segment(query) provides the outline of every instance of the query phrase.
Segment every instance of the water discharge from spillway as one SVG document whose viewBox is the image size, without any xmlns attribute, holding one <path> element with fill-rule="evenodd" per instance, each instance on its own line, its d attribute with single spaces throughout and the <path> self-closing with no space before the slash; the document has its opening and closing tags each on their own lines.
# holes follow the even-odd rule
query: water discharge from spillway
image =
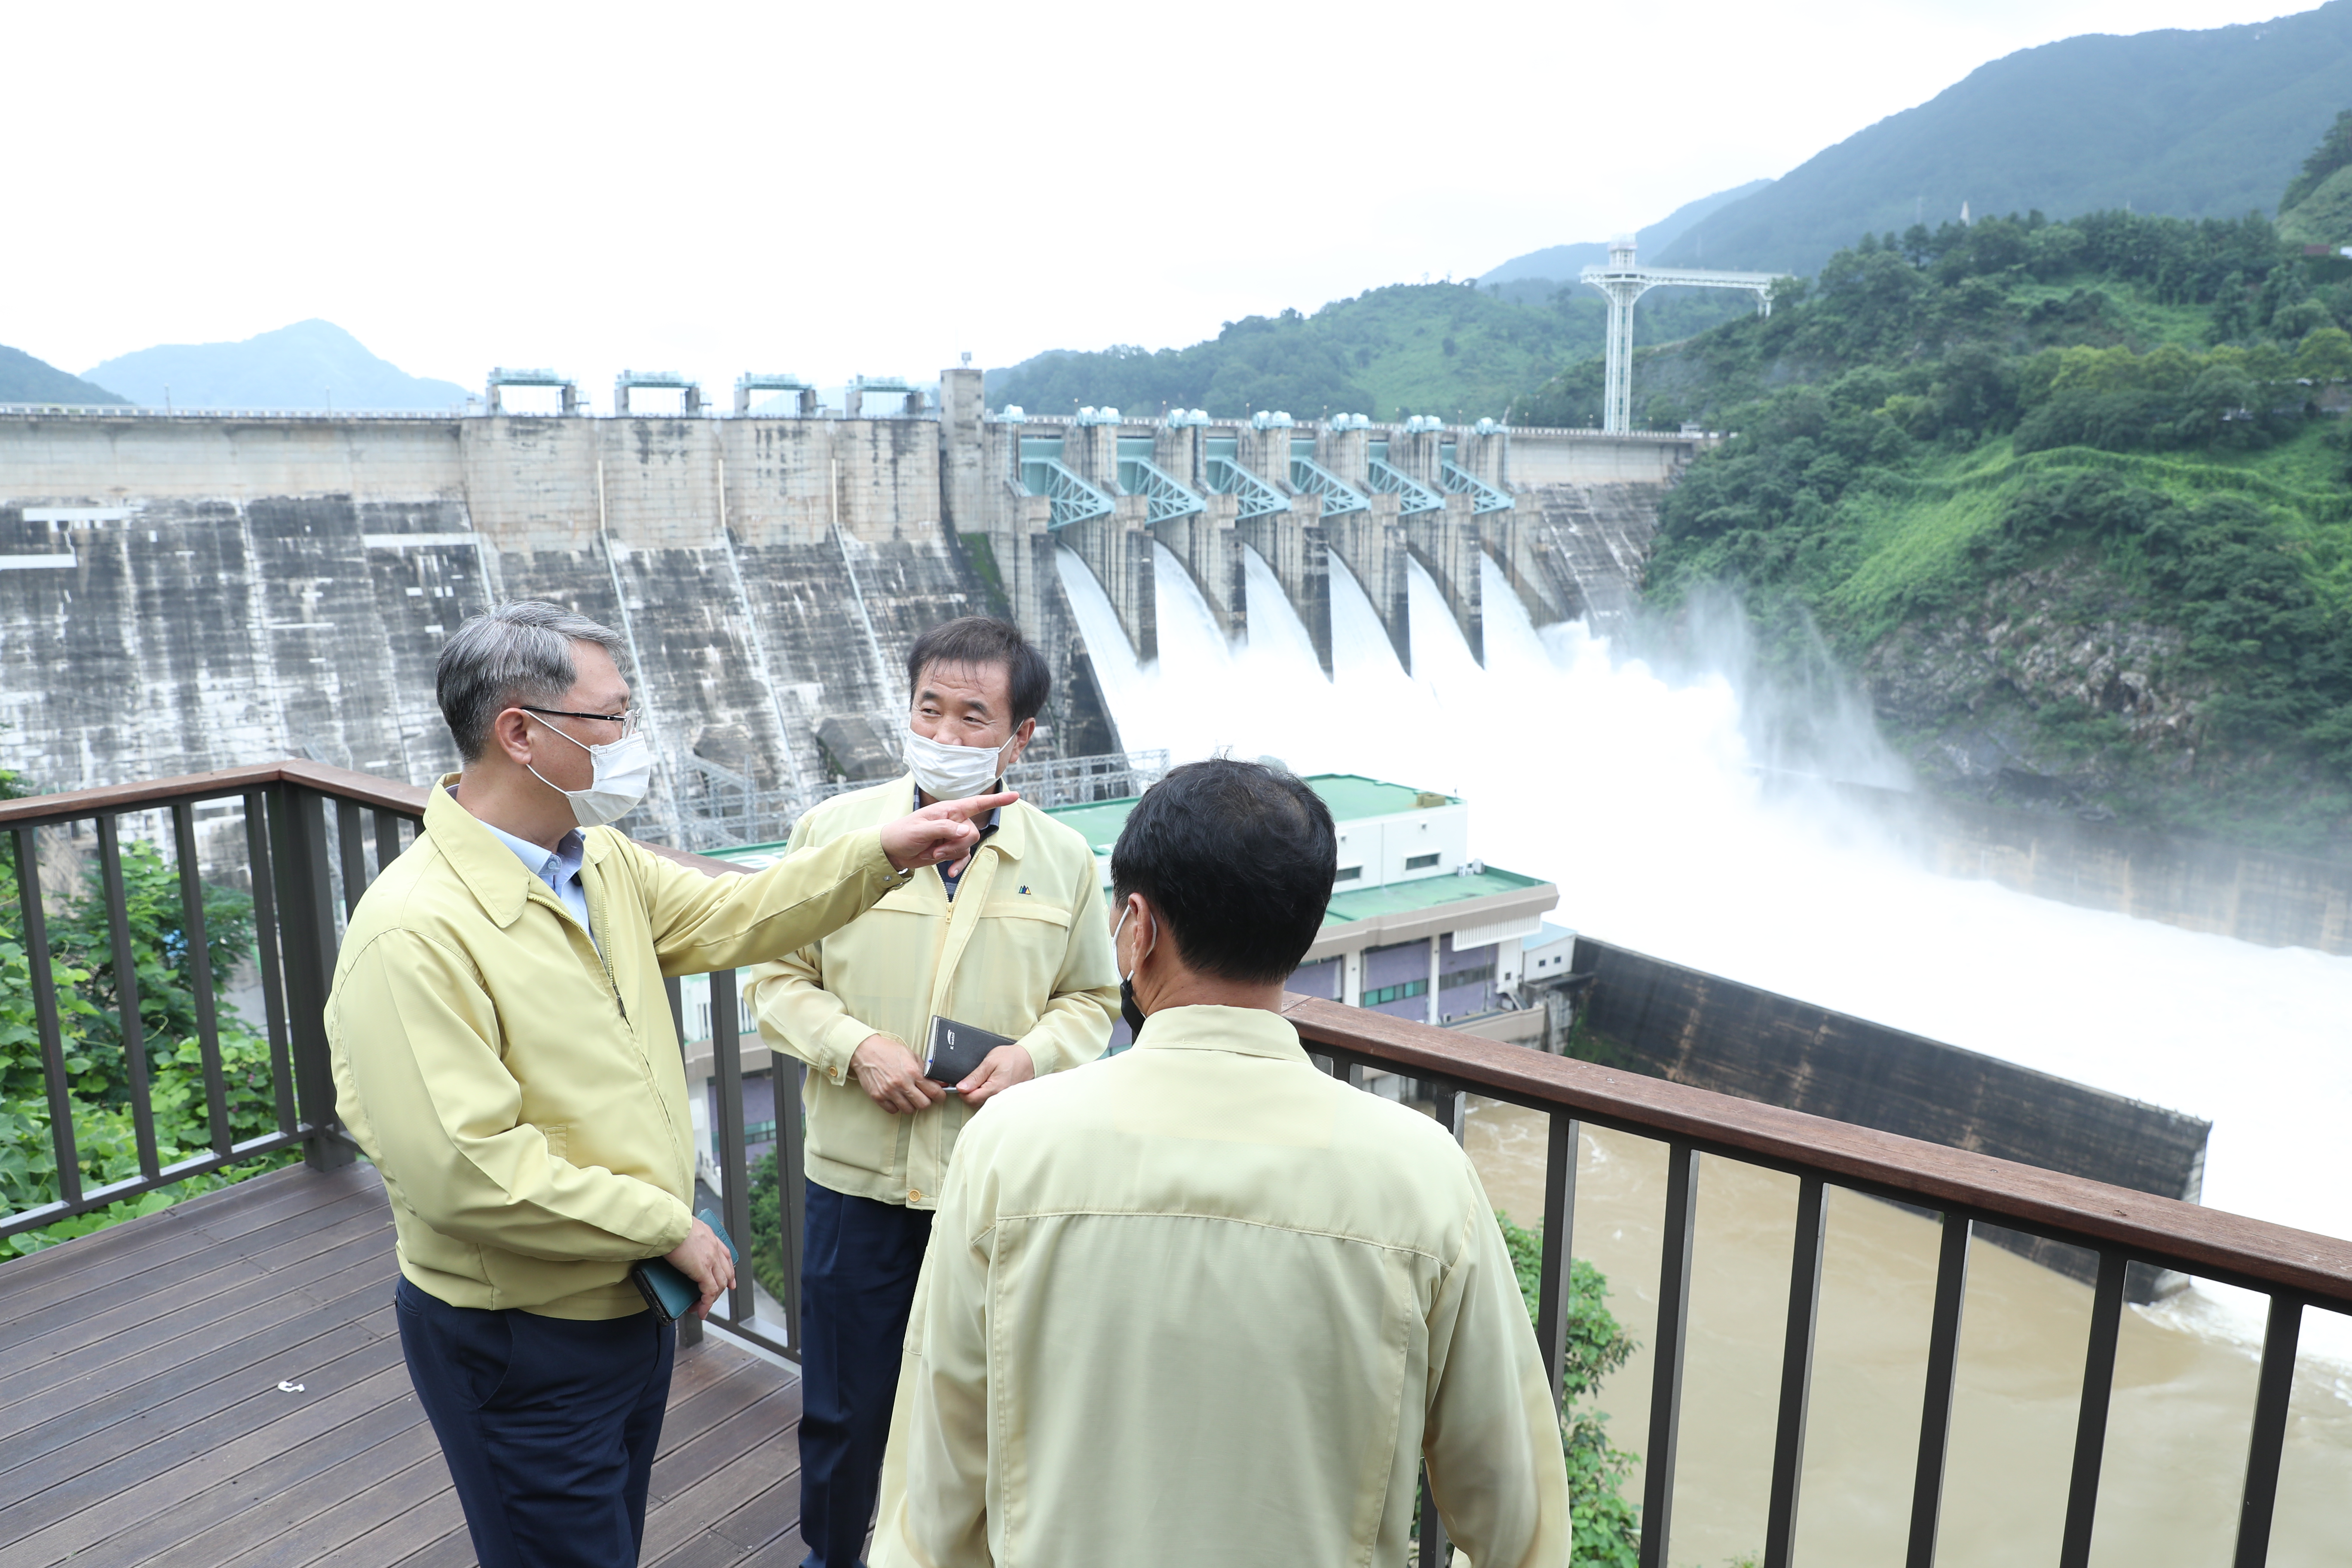
<svg viewBox="0 0 2352 1568">
<path fill-rule="evenodd" d="M 1188 760 L 1217 751 L 1277 757 L 1299 772 L 1357 772 L 1461 795 L 1472 805 L 1472 851 L 1494 864 L 1557 881 L 1563 901 L 1552 920 L 1621 945 L 2211 1120 L 2205 1204 L 2331 1235 L 2352 1235 L 2352 1187 L 2338 1168 L 2352 1087 L 2352 958 L 2269 948 L 2068 905 L 1926 870 L 1865 826 L 1762 797 L 1736 689 L 1719 675 L 1673 681 L 1575 626 L 1536 628 L 1491 563 L 1484 584 L 1485 668 L 1473 658 L 1425 573 L 1412 567 L 1412 674 L 1401 668 L 1370 603 L 1336 557 L 1330 563 L 1334 674 L 1327 680 L 1272 572 L 1245 549 L 1250 637 L 1231 647 L 1177 559 L 1155 546 L 1159 659 L 1137 664 L 1098 584 L 1072 552 L 1059 552 L 1060 570 L 1124 743 Z M 2153 1427 L 2202 1428 L 2210 1441 L 2184 1455 L 2120 1465 L 2125 1421 L 2110 1439 L 2112 1504 L 2156 1521 L 2237 1485 L 2262 1326 L 2261 1300 L 2204 1283 L 2161 1307 L 2132 1311 L 2147 1387 L 2133 1390 Z M 2079 1328 L 2039 1336 L 2017 1327 L 2035 1319 L 2086 1323 L 2088 1291 L 1992 1249 L 1979 1247 L 1979 1277 L 2021 1308 L 2009 1329 L 1972 1316 L 1963 1350 L 2024 1357 L 2003 1399 L 2070 1428 L 2082 1355 Z M 2287 1469 L 2352 1482 L 2352 1321 L 2309 1310 Z M 1880 1407 L 1877 1384 L 1825 1374 L 1814 1432 L 1875 1430 L 1906 1456 L 1916 1436 L 1916 1389 L 1900 1419 Z M 2182 1517 L 2154 1532 L 2126 1530 L 2103 1509 L 2098 1561 L 2210 1561 L 2202 1542 L 2228 1522 Z M 1779 1284 L 1760 1276 L 1752 1317 L 1777 1326 L 1785 1295 L 1786 1214 L 1739 1211 L 1729 1176 L 1717 1187 L 1730 1233 L 1765 1235 L 1780 1258 Z M 2284 1505 L 2273 1563 L 2352 1561 L 2352 1526 L 2297 1521 Z M 1614 1221 L 1588 1213 L 1610 1183 L 1580 1180 L 1579 1240 L 1654 1225 L 1660 1193 L 1625 1189 Z M 1857 1562 L 1881 1558 L 1868 1516 L 1901 1521 L 1909 1496 L 1907 1469 L 1838 1531 Z M 1727 1521 L 1718 1552 L 1699 1511 L 1679 1516 L 1675 1559 L 1712 1563 L 1755 1543 Z M 1764 1405 L 1777 1379 L 1778 1327 L 1757 1340 L 1765 1364 L 1727 1361 Z M 1847 735 L 1846 777 L 1883 778 L 1889 761 L 1865 728 Z M 1612 1283 L 1631 1302 L 1654 1289 L 1651 1263 Z M 1603 1404 L 1640 1403 L 1632 1368 Z M 1621 1421 L 1617 1441 L 1638 1448 L 1640 1423 Z M 1843 1212 L 1906 1215 L 1854 1199 Z M 1947 1523 L 1987 1547 L 2003 1536 Z M 1625 1314 L 1643 1339 L 1647 1307 Z"/>
</svg>

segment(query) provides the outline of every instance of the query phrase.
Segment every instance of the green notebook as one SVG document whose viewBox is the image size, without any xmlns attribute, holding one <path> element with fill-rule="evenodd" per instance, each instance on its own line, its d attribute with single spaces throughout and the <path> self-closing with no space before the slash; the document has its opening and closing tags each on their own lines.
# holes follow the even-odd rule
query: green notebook
<svg viewBox="0 0 2352 1568">
<path fill-rule="evenodd" d="M 701 1289 L 692 1279 L 662 1258 L 644 1259 L 633 1266 L 629 1275 L 656 1317 L 663 1322 L 674 1322 L 688 1315 L 700 1299 Z M 727 1247 L 740 1271 L 742 1264 L 739 1251 L 715 1212 L 706 1208 L 696 1216 L 708 1226 Z"/>
</svg>

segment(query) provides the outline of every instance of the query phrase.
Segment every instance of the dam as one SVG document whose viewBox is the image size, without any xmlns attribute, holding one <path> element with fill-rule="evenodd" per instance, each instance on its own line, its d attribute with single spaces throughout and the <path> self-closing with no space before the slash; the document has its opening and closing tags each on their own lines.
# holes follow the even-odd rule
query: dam
<svg viewBox="0 0 2352 1568">
<path fill-rule="evenodd" d="M 894 772 L 904 652 L 923 626 L 968 610 L 1006 613 L 1047 653 L 1056 681 L 1034 757 L 1099 756 L 1125 749 L 1055 564 L 1060 548 L 1084 562 L 1116 610 L 1123 658 L 1156 657 L 1155 574 L 1181 569 L 1234 633 L 1247 623 L 1245 545 L 1265 563 L 1330 668 L 1328 559 L 1372 586 L 1391 647 L 1411 657 L 1409 560 L 1444 584 L 1444 612 L 1475 647 L 1488 558 L 1538 621 L 1620 616 L 1630 605 L 1663 489 L 1705 439 L 1331 420 L 1310 430 L 1278 416 L 1229 423 L 1185 414 L 1143 422 L 1093 409 L 1070 421 L 990 416 L 978 370 L 950 369 L 937 407 L 899 382 L 854 394 L 840 416 L 800 397 L 784 416 L 682 414 L 341 416 L 17 408 L 0 414 L 0 762 L 43 791 L 81 788 L 289 754 L 420 783 L 456 764 L 431 698 L 433 661 L 446 629 L 500 597 L 552 598 L 625 631 L 654 742 L 667 766 L 632 831 L 687 847 L 772 837 L 828 784 Z"/>
</svg>

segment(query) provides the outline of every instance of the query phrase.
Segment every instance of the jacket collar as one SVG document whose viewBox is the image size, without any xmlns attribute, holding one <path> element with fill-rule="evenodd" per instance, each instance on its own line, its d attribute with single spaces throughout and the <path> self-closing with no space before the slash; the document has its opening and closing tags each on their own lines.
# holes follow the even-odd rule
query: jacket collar
<svg viewBox="0 0 2352 1568">
<path fill-rule="evenodd" d="M 1212 1005 L 1193 1005 L 1163 1009 L 1150 1015 L 1134 1042 L 1136 1047 L 1220 1050 L 1284 1060 L 1308 1061 L 1294 1026 L 1280 1015 L 1261 1009 Z"/>
<path fill-rule="evenodd" d="M 515 854 L 448 793 L 463 775 L 454 773 L 437 779 L 428 793 L 424 816 L 425 832 L 493 922 L 502 930 L 515 923 L 530 900 L 532 887 L 543 887 Z M 584 863 L 593 865 L 604 859 L 605 834 L 592 830 L 585 835 Z"/>
</svg>

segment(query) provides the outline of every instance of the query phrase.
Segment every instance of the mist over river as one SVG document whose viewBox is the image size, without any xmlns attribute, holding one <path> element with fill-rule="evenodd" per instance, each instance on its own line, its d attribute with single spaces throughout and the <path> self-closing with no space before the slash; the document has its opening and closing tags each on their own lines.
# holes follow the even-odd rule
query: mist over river
<svg viewBox="0 0 2352 1568">
<path fill-rule="evenodd" d="M 1462 795 L 1470 803 L 1473 854 L 1559 885 L 1557 922 L 1635 950 L 2213 1121 L 2202 1200 L 2209 1205 L 2336 1236 L 2352 1235 L 2352 1185 L 2342 1171 L 2352 1079 L 2352 957 L 2268 948 L 1934 874 L 1867 824 L 1762 794 L 1738 689 L 1719 674 L 1670 679 L 1578 625 L 1536 629 L 1496 566 L 1485 563 L 1483 669 L 1417 563 L 1412 569 L 1412 673 L 1404 672 L 1364 595 L 1335 556 L 1329 565 L 1335 674 L 1326 680 L 1303 627 L 1265 564 L 1245 548 L 1249 638 L 1230 648 L 1180 563 L 1155 545 L 1159 659 L 1138 665 L 1100 587 L 1075 553 L 1059 552 L 1060 569 L 1124 743 L 1190 761 L 1223 748 L 1310 772 L 1356 772 Z M 2261 1299 L 2202 1282 L 2166 1303 L 2128 1315 L 2115 1426 L 2097 1559 L 2121 1564 L 2225 1559 L 2263 1325 Z M 1850 1194 L 1833 1200 L 1823 1351 L 1805 1492 L 1807 1537 L 1824 1530 L 1814 1562 L 1884 1562 L 1899 1555 L 1926 1335 L 1926 1284 L 1910 1331 L 1906 1264 L 1874 1286 L 1869 1247 L 1933 1266 L 1932 1226 Z M 1793 1199 L 1774 1196 L 1774 1178 L 1706 1163 L 1701 1205 L 1694 1349 L 1674 1559 L 1711 1563 L 1760 1542 L 1763 1487 L 1726 1447 L 1715 1476 L 1708 1436 L 1738 1427 L 1700 1389 L 1712 1377 L 1769 1442 Z M 2043 1456 L 2042 1427 L 2071 1435 L 2089 1290 L 1981 1246 L 1973 1261 L 1945 1535 L 1952 1561 L 2003 1562 L 2038 1543 L 2043 1505 L 2021 1506 L 2017 1531 L 1962 1525 L 1965 1510 L 1999 1503 L 1981 1477 L 2013 1473 L 2063 1497 L 2065 1444 Z M 2352 1320 L 2309 1310 L 2273 1563 L 2352 1562 Z M 1637 1173 L 1664 1158 L 1639 1140 L 1588 1141 L 1579 1184 L 1577 1248 L 1611 1272 L 1615 1308 L 1639 1339 L 1650 1338 L 1662 1180 L 1646 1187 Z M 1490 1108 L 1472 1142 L 1498 1205 L 1532 1222 L 1540 1182 L 1511 1176 L 1499 1128 L 1516 1113 Z M 1860 717 L 1827 715 L 1836 776 L 1879 784 L 1900 773 Z M 1642 1447 L 1647 1355 L 1604 1392 L 1621 1447 Z M 1748 1310 L 1709 1280 L 1710 1256 L 1742 1279 L 1738 1236 L 1753 1242 L 1756 1298 Z M 1843 1452 L 1857 1468 L 1825 1492 L 1813 1470 Z M 2326 1520 L 2289 1507 L 2316 1485 L 2332 1501 Z M 1647 1259 L 1606 1237 L 1648 1227 Z M 1890 1373 L 1832 1373 L 1845 1351 Z"/>
</svg>

